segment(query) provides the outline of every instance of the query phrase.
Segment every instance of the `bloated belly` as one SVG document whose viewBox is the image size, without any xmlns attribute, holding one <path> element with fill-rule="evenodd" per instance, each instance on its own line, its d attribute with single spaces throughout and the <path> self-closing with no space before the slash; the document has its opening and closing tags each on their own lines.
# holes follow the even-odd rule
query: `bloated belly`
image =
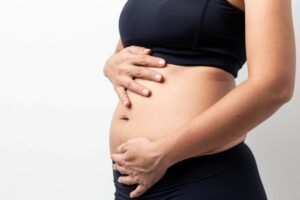
<svg viewBox="0 0 300 200">
<path fill-rule="evenodd" d="M 164 81 L 159 83 L 154 81 L 136 78 L 136 82 L 140 83 L 151 90 L 151 96 L 145 97 L 128 90 L 127 93 L 131 101 L 131 108 L 124 106 L 120 100 L 114 111 L 110 126 L 109 140 L 110 149 L 110 153 L 115 153 L 118 146 L 129 139 L 137 137 L 146 137 L 155 140 L 168 134 L 172 134 L 174 130 L 181 126 L 208 108 L 225 95 L 236 86 L 233 76 L 219 68 L 204 66 L 190 66 L 186 67 L 176 65 L 168 64 L 163 68 L 151 68 L 159 72 L 164 76 Z M 239 139 L 219 148 L 215 152 L 221 151 L 231 147 L 245 138 L 239 138 Z"/>
</svg>

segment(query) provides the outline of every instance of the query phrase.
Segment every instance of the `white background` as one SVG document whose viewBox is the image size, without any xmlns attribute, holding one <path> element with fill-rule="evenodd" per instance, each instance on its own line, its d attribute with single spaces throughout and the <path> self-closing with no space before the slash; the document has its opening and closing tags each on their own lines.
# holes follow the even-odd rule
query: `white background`
<svg viewBox="0 0 300 200">
<path fill-rule="evenodd" d="M 103 199 L 108 200 L 113 199 L 114 189 L 108 142 L 108 131 L 113 110 L 118 100 L 110 82 L 102 74 L 102 69 L 105 61 L 114 50 L 119 39 L 118 24 L 119 14 L 125 1 L 64 0 L 41 1 L 37 0 L 0 0 L 0 200 L 80 200 L 84 199 L 95 200 Z M 271 200 L 300 200 L 300 160 L 299 153 L 300 127 L 299 123 L 300 103 L 299 79 L 298 77 L 293 99 L 262 124 L 253 129 L 249 135 L 247 143 L 251 148 L 255 155 L 266 191 Z M 300 47 L 298 39 L 300 35 L 300 1 L 293 0 L 294 25 L 296 34 L 297 47 Z M 246 79 L 247 70 L 245 65 L 236 80 L 237 84 Z M 298 51 L 296 60 L 300 59 Z"/>
</svg>

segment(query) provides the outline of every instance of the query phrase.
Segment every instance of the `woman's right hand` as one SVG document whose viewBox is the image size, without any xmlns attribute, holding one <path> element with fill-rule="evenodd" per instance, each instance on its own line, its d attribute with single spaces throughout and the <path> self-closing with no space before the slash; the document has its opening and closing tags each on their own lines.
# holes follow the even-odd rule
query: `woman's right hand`
<svg viewBox="0 0 300 200">
<path fill-rule="evenodd" d="M 119 98 L 125 106 L 129 107 L 131 103 L 127 94 L 126 91 L 128 89 L 138 94 L 145 96 L 149 96 L 151 92 L 149 89 L 138 83 L 134 80 L 136 77 L 151 80 L 158 82 L 162 82 L 163 78 L 162 74 L 154 70 L 147 69 L 146 67 L 165 67 L 166 63 L 164 59 L 148 55 L 152 50 L 142 47 L 133 45 L 122 49 L 118 52 L 113 54 L 106 60 L 105 65 L 103 69 L 103 74 L 111 81 L 116 92 Z"/>
</svg>

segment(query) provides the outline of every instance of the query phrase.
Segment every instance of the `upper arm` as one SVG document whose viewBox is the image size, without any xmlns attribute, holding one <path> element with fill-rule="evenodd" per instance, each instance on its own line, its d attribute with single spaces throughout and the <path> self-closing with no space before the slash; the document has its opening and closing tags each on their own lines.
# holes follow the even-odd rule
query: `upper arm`
<svg viewBox="0 0 300 200">
<path fill-rule="evenodd" d="M 124 48 L 122 42 L 120 38 L 119 39 L 119 40 L 115 49 L 115 53 L 116 53 L 123 49 Z"/>
<path fill-rule="evenodd" d="M 295 76 L 296 58 L 295 40 L 292 16 L 291 0 L 244 0 L 245 4 L 246 42 L 246 52 L 249 78 L 262 83 L 277 84 L 275 88 L 281 87 L 289 90 L 293 90 Z"/>
</svg>

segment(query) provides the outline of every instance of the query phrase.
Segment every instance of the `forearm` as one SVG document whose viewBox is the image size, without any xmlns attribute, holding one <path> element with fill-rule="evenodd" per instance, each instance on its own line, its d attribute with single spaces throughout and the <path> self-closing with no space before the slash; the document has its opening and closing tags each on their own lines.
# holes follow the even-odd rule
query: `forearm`
<svg viewBox="0 0 300 200">
<path fill-rule="evenodd" d="M 242 136 L 269 117 L 281 107 L 289 99 L 282 95 L 277 91 L 267 87 L 259 87 L 256 83 L 246 80 L 240 84 L 223 97 L 217 102 L 190 121 L 176 130 L 171 134 L 169 134 L 159 140 L 160 148 L 162 148 L 164 153 L 164 161 L 170 166 L 180 161 L 188 158 L 202 155 L 216 148 Z"/>
</svg>

